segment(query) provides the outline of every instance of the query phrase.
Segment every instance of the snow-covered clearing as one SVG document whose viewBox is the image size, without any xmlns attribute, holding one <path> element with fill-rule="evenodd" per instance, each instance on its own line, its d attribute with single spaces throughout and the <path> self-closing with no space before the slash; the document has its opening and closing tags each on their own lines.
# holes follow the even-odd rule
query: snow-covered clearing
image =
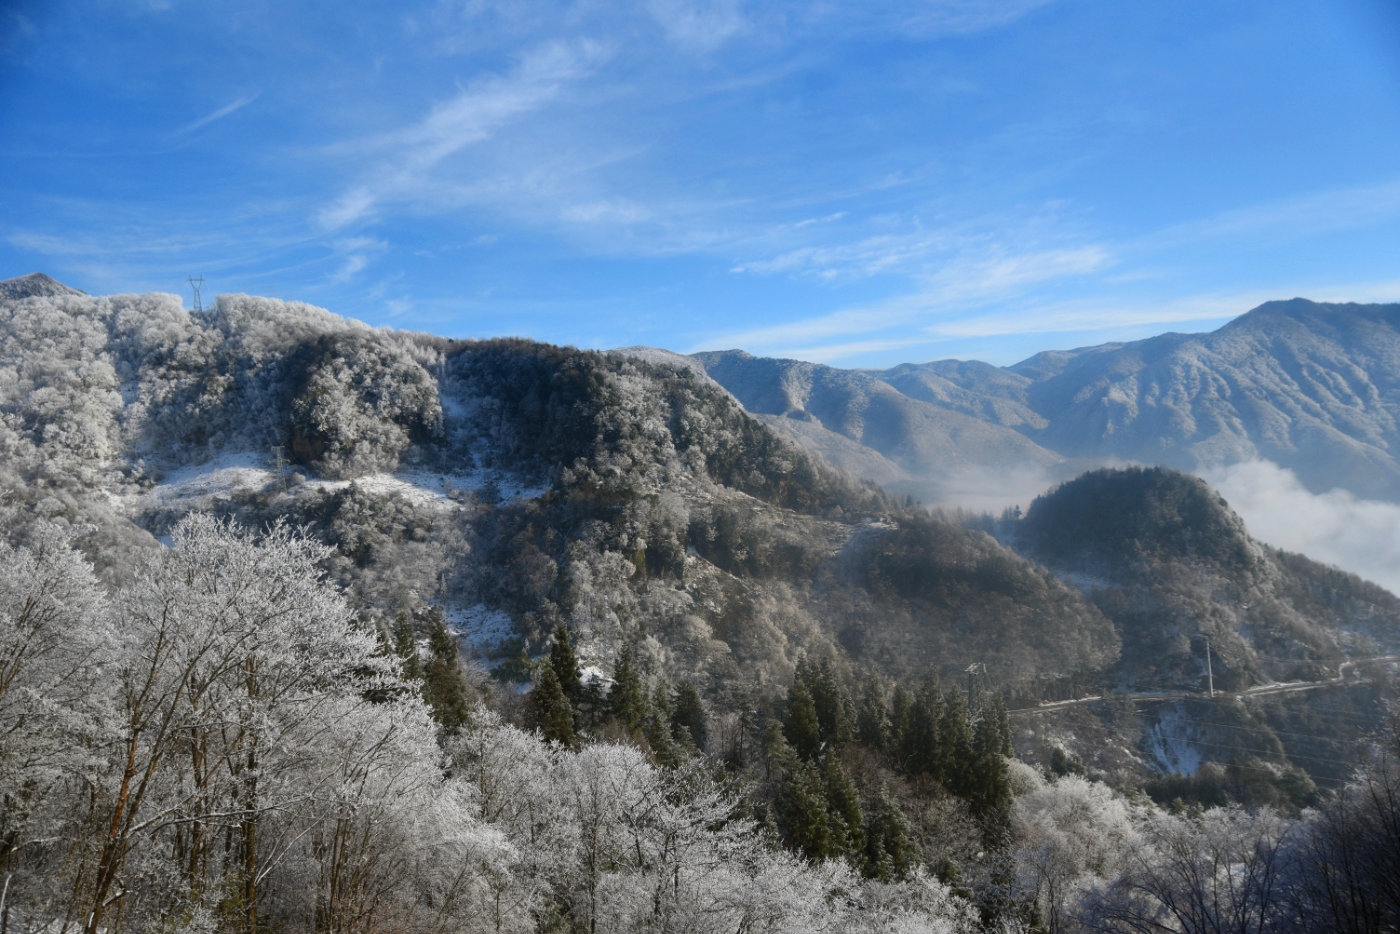
<svg viewBox="0 0 1400 934">
<path fill-rule="evenodd" d="M 501 501 L 536 498 L 544 493 L 548 487 L 526 483 L 498 472 L 479 469 L 458 473 L 447 473 L 408 468 L 392 473 L 377 473 L 349 480 L 333 480 L 310 477 L 299 483 L 292 480 L 293 468 L 283 465 L 281 475 L 268 457 L 252 452 L 226 452 L 203 463 L 186 465 L 167 471 L 153 487 L 125 499 L 127 508 L 142 513 L 171 511 L 178 512 L 207 510 L 220 501 L 242 496 L 276 492 L 282 486 L 288 496 L 296 497 L 311 492 L 335 492 L 353 485 L 372 495 L 396 495 L 419 507 L 449 511 L 460 508 L 458 501 L 465 495 L 485 495 Z"/>
<path fill-rule="evenodd" d="M 444 610 L 444 619 L 449 629 L 460 643 L 479 652 L 487 652 L 497 649 L 501 643 L 519 634 L 508 615 L 498 610 L 492 610 L 479 603 L 468 607 L 451 607 Z"/>
<path fill-rule="evenodd" d="M 215 502 L 239 495 L 262 492 L 276 479 L 265 458 L 251 452 L 229 452 L 201 464 L 187 465 L 167 472 L 156 485 L 136 496 L 133 505 L 138 512 L 173 511 L 201 511 L 210 508 Z"/>
</svg>

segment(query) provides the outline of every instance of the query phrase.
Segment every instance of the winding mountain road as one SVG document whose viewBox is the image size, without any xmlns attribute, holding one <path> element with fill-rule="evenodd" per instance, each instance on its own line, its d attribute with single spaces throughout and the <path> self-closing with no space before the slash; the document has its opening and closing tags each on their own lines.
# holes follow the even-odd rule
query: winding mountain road
<svg viewBox="0 0 1400 934">
<path fill-rule="evenodd" d="M 1216 691 L 1220 695 L 1229 694 L 1239 699 L 1276 694 L 1300 692 L 1336 685 L 1362 683 L 1364 679 L 1358 676 L 1348 677 L 1348 671 L 1360 665 L 1384 664 L 1400 662 L 1400 655 L 1387 655 L 1370 658 L 1350 660 L 1339 665 L 1337 674 L 1332 678 L 1311 681 L 1277 682 L 1262 684 L 1240 691 Z M 1104 695 L 1093 695 L 1084 697 L 1058 701 L 1044 702 L 1036 706 L 1011 709 L 1008 714 L 1032 713 L 1100 702 L 1106 699 Z M 1134 701 L 1163 701 L 1210 696 L 1205 691 L 1180 691 L 1136 692 L 1123 695 Z"/>
</svg>

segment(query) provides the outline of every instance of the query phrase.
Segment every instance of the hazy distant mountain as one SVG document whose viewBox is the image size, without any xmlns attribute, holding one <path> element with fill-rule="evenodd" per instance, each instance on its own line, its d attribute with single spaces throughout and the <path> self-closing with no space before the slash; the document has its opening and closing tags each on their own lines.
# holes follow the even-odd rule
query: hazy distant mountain
<svg viewBox="0 0 1400 934">
<path fill-rule="evenodd" d="M 1052 465 L 1063 460 L 1129 460 L 1195 470 L 1262 458 L 1292 470 L 1316 493 L 1339 486 L 1365 498 L 1400 499 L 1400 305 L 1323 304 L 1296 299 L 1267 303 L 1214 332 L 1200 335 L 1167 334 L 1141 341 L 1043 353 L 1008 368 L 958 361 L 907 364 L 885 370 L 848 371 L 785 360 L 758 359 L 737 351 L 695 354 L 692 359 L 752 411 L 792 423 L 813 422 L 882 456 L 935 494 L 941 481 L 970 467 L 998 471 L 1028 464 Z M 788 430 L 847 468 L 861 472 L 858 452 L 834 450 L 808 429 Z"/>
<path fill-rule="evenodd" d="M 1047 423 L 1026 434 L 1065 456 L 1111 456 L 1194 469 L 1261 457 L 1291 469 L 1315 492 L 1339 486 L 1368 498 L 1400 499 L 1400 305 L 1322 304 L 1296 299 L 1267 303 L 1214 332 L 1201 335 L 1165 335 L 1141 342 L 1036 356 L 1010 369 L 1030 379 L 1025 400 Z"/>
<path fill-rule="evenodd" d="M 1018 413 L 1016 403 L 1003 404 L 978 391 L 947 383 L 920 395 L 913 383 L 932 385 L 934 380 L 907 379 L 908 388 L 867 372 L 846 370 L 794 360 L 759 358 L 739 350 L 694 354 L 688 359 L 737 398 L 751 414 L 842 468 L 880 483 L 896 492 L 937 498 L 942 482 L 960 474 L 985 469 L 989 464 L 1050 469 L 1067 460 L 1015 430 Z"/>
</svg>

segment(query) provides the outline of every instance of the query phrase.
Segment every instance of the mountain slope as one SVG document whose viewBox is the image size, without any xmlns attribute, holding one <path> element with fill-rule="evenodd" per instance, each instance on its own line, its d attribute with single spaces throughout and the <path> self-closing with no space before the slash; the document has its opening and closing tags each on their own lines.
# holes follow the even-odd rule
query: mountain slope
<svg viewBox="0 0 1400 934">
<path fill-rule="evenodd" d="M 791 361 L 758 359 L 739 352 L 694 354 L 693 359 L 752 411 L 791 422 L 811 421 L 869 449 L 905 472 L 896 489 L 937 497 L 960 474 L 1020 467 L 1130 460 L 1196 471 L 1262 458 L 1294 471 L 1314 493 L 1341 487 L 1361 497 L 1400 502 L 1400 305 L 1325 304 L 1298 299 L 1264 304 L 1211 334 L 1167 334 L 1141 341 L 1042 353 L 1006 369 L 975 362 L 946 361 L 850 372 Z M 874 478 L 881 461 L 864 464 L 855 452 L 844 452 L 837 462 Z M 808 430 L 789 432 L 822 452 L 832 448 L 820 434 Z"/>
<path fill-rule="evenodd" d="M 1297 556 L 1288 556 L 1252 540 L 1238 516 L 1202 481 L 1170 470 L 1133 468 L 1090 472 L 1038 498 L 1024 516 L 1006 530 L 1018 549 L 1074 583 L 1115 625 L 1124 645 L 1116 676 L 1123 685 L 1199 689 L 1205 676 L 1205 647 L 1208 642 L 1214 654 L 1214 674 L 1219 686 L 1235 690 L 1264 680 L 1316 679 L 1350 657 L 1400 651 L 1400 599 L 1380 588 Z"/>
<path fill-rule="evenodd" d="M 709 377 L 730 391 L 750 412 L 815 449 L 843 468 L 885 483 L 895 490 L 933 496 L 937 493 L 928 487 L 929 478 L 949 478 L 993 464 L 1048 468 L 1064 460 L 1006 426 L 975 415 L 974 393 L 947 382 L 945 396 L 960 399 L 967 412 L 941 402 L 934 404 L 912 393 L 907 394 L 874 375 L 797 361 L 756 358 L 739 350 L 691 355 Z M 875 460 L 831 436 L 850 441 L 880 456 Z M 1006 422 L 1016 421 L 1008 411 Z"/>
<path fill-rule="evenodd" d="M 584 657 L 605 672 L 624 643 L 643 647 L 651 675 L 735 692 L 785 680 L 800 653 L 840 656 L 847 669 L 913 677 L 932 667 L 950 675 L 967 665 L 959 646 L 985 629 L 978 659 L 1006 679 L 1055 678 L 1102 669 L 1116 657 L 1117 641 L 1100 613 L 1067 587 L 982 534 L 908 513 L 784 441 L 694 369 L 514 340 L 466 342 L 374 329 L 304 304 L 222 295 L 206 313 L 187 313 L 174 295 L 92 297 L 57 293 L 0 304 L 0 488 L 10 489 L 15 533 L 41 515 L 82 529 L 94 556 L 152 547 L 190 507 L 237 517 L 251 528 L 283 519 L 310 528 L 337 551 L 328 566 L 368 618 L 424 617 L 438 608 L 495 663 L 541 648 L 561 621 L 576 634 Z M 892 561 L 919 567 L 920 588 L 910 589 Z M 119 561 L 100 569 L 115 580 L 125 572 Z"/>
<path fill-rule="evenodd" d="M 1400 331 L 1400 306 L 1325 305 L 1299 299 L 1263 305 L 1215 332 L 1202 335 L 1167 335 L 1132 344 L 1090 349 L 1053 362 L 1035 358 L 1011 369 L 1036 379 L 1027 399 L 1047 424 L 1028 433 L 1039 442 L 1067 456 L 1110 456 L 1195 469 L 1263 457 L 1293 470 L 1315 492 L 1340 486 L 1366 498 L 1400 499 Z"/>
<path fill-rule="evenodd" d="M 63 284 L 42 273 L 36 273 L 0 282 L 0 300 L 16 300 L 28 297 L 43 296 L 82 295 L 87 294 Z"/>
</svg>

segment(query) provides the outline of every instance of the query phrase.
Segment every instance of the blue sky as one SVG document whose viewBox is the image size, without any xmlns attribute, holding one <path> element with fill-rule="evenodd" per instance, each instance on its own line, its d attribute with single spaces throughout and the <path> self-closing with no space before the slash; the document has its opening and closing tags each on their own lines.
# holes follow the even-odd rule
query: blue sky
<svg viewBox="0 0 1400 934">
<path fill-rule="evenodd" d="M 960 356 L 1007 364 L 1039 350 L 1213 327 L 1271 297 L 1400 302 L 1400 6 L 1389 0 L 933 0 L 878 3 L 646 0 L 269 3 L 262 0 L 0 0 L 0 278 L 40 270 L 93 293 L 188 290 L 186 276 L 204 276 L 204 296 L 234 291 L 303 300 L 367 322 L 461 337 L 517 335 L 593 348 L 646 344 L 684 352 L 727 347 L 857 367 Z"/>
</svg>

